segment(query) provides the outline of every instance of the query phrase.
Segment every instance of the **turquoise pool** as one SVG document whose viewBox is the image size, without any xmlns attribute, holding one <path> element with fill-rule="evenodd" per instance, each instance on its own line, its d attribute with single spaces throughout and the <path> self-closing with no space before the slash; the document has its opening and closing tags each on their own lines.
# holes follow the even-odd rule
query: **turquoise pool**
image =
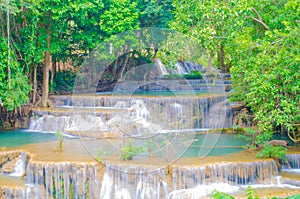
<svg viewBox="0 0 300 199">
<path fill-rule="evenodd" d="M 0 147 L 6 147 L 11 148 L 21 146 L 27 144 L 31 144 L 44 142 L 55 141 L 57 140 L 56 136 L 52 133 L 33 132 L 28 130 L 22 129 L 18 129 L 20 130 L 15 130 L 5 131 L 1 130 L 0 133 Z"/>
</svg>

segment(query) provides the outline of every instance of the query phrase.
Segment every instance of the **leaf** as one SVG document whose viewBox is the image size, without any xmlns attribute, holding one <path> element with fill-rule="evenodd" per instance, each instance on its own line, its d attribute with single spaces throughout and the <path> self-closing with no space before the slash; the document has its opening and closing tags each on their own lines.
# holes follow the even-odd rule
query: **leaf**
<svg viewBox="0 0 300 199">
<path fill-rule="evenodd" d="M 215 190 L 214 192 L 213 190 L 212 197 L 215 199 L 234 199 L 234 197 L 228 194 Z"/>
<path fill-rule="evenodd" d="M 255 189 L 254 189 L 250 186 L 249 185 L 246 191 L 246 195 L 247 199 L 259 199 L 258 195 Z"/>
<path fill-rule="evenodd" d="M 295 194 L 297 195 L 293 195 L 285 198 L 286 199 L 300 199 L 300 194 Z"/>
</svg>

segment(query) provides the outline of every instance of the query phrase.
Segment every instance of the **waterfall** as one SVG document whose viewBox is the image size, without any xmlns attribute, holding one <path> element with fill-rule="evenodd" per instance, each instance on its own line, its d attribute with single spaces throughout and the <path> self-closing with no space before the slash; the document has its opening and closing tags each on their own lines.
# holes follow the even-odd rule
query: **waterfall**
<svg viewBox="0 0 300 199">
<path fill-rule="evenodd" d="M 226 106 L 224 98 L 202 98 L 200 102 L 200 106 L 202 110 L 202 114 L 201 127 L 204 128 L 211 128 L 209 129 L 216 128 L 224 128 L 232 126 L 232 115 L 231 108 L 230 108 Z"/>
<path fill-rule="evenodd" d="M 0 192 L 5 193 L 5 197 L 10 199 L 15 198 L 25 199 L 36 198 L 63 198 L 67 199 L 76 198 L 85 198 L 114 199 L 124 198 L 127 199 L 142 199 L 151 198 L 155 199 L 164 198 L 174 199 L 181 198 L 195 198 L 204 197 L 212 193 L 213 189 L 225 192 L 235 192 L 240 190 L 243 185 L 278 185 L 283 186 L 278 178 L 278 172 L 276 164 L 274 160 L 269 159 L 267 160 L 257 160 L 250 162 L 221 162 L 212 164 L 196 165 L 180 165 L 172 164 L 167 167 L 157 168 L 150 165 L 106 164 L 105 167 L 95 162 L 43 162 L 30 160 L 28 164 L 26 175 L 26 186 L 20 187 L 7 187 L 0 186 Z M 299 181 L 288 181 L 285 179 L 284 183 L 299 183 Z"/>
<path fill-rule="evenodd" d="M 116 198 L 114 199 L 123 198 L 142 199 L 151 198 L 156 199 L 163 198 L 167 198 L 168 194 L 166 178 L 166 169 L 160 169 L 152 171 L 147 171 L 147 168 L 135 166 L 126 168 L 118 169 L 118 165 L 106 165 L 105 173 L 102 182 L 102 186 L 100 198 L 106 199 L 107 198 Z"/>
<path fill-rule="evenodd" d="M 27 162 L 27 154 L 25 152 L 21 152 L 21 154 L 16 163 L 14 167 L 14 169 L 12 173 L 9 175 L 13 176 L 17 176 L 19 177 L 23 176 L 26 170 Z"/>
<path fill-rule="evenodd" d="M 286 154 L 286 162 L 283 162 L 282 169 L 300 169 L 300 154 Z"/>
<path fill-rule="evenodd" d="M 176 72 L 180 74 L 188 74 L 192 72 L 193 71 L 201 71 L 202 73 L 205 72 L 202 67 L 204 67 L 200 64 L 194 64 L 190 62 L 184 61 L 185 62 L 178 61 L 175 66 L 176 68 Z"/>
<path fill-rule="evenodd" d="M 100 190 L 101 186 L 99 165 L 96 163 L 74 162 L 30 162 L 28 166 L 27 175 L 27 183 L 33 185 L 33 194 L 36 194 L 42 192 L 46 198 L 66 198 L 64 199 L 73 198 L 97 198 L 100 194 Z"/>
<path fill-rule="evenodd" d="M 165 75 L 169 74 L 166 68 L 163 63 L 162 63 L 160 59 L 156 58 L 155 57 L 154 61 L 158 67 L 158 69 L 161 71 L 159 71 L 161 75 Z"/>
<path fill-rule="evenodd" d="M 240 189 L 241 185 L 266 185 L 271 184 L 275 185 L 278 184 L 277 180 L 278 170 L 276 164 L 274 160 L 263 160 L 265 161 L 244 162 L 240 162 L 208 164 L 203 166 L 172 166 L 172 178 L 173 190 L 170 192 L 169 197 L 171 199 L 184 198 L 199 198 L 204 197 L 211 194 L 215 190 L 221 191 L 227 193 L 236 192 Z"/>
<path fill-rule="evenodd" d="M 48 132 L 57 132 L 57 131 L 61 132 L 65 132 L 66 129 L 70 129 L 71 127 L 71 117 L 69 116 L 63 116 L 45 115 L 40 116 L 42 117 L 36 118 L 31 118 L 30 122 L 29 127 L 30 130 L 34 130 Z"/>
<path fill-rule="evenodd" d="M 1 198 L 12 199 L 29 199 L 29 197 L 30 189 L 29 189 L 25 187 L 13 187 L 5 186 L 7 187 L 0 188 L 0 192 L 3 193 L 5 193 L 5 195 L 1 195 Z"/>
<path fill-rule="evenodd" d="M 116 110 L 123 121 L 126 114 L 130 114 L 131 121 L 139 122 L 143 127 L 152 124 L 162 124 L 163 121 L 166 121 L 164 128 L 172 128 L 171 122 L 167 122 L 168 119 L 175 121 L 173 112 L 177 110 L 178 115 L 182 118 L 193 118 L 188 120 L 183 124 L 182 128 L 220 128 L 232 126 L 232 112 L 224 96 L 212 97 L 182 97 L 178 96 L 170 97 L 166 96 L 158 98 L 148 97 L 143 96 L 132 99 L 125 96 L 96 96 L 92 97 L 86 96 L 74 96 L 71 101 L 70 96 L 55 96 L 53 99 L 58 108 L 47 110 L 33 110 L 34 115 L 30 120 L 29 130 L 50 131 L 54 132 L 59 131 L 63 132 L 70 131 L 85 131 L 100 129 L 103 131 L 113 131 L 117 128 L 109 129 L 109 125 L 116 119 Z M 80 104 L 80 107 L 66 108 L 73 104 Z M 182 111 L 178 111 L 179 106 Z M 84 121 L 87 124 L 83 125 Z M 116 121 L 120 124 L 120 121 Z"/>
<path fill-rule="evenodd" d="M 202 166 L 183 166 L 173 167 L 173 176 L 172 174 L 174 190 L 183 189 L 189 189 L 194 188 L 201 185 L 209 185 L 215 183 L 223 183 L 235 185 L 262 184 L 274 184 L 276 181 L 275 175 L 276 177 L 278 174 L 278 170 L 276 164 L 274 160 L 264 160 L 264 161 L 223 163 L 210 164 Z"/>
</svg>

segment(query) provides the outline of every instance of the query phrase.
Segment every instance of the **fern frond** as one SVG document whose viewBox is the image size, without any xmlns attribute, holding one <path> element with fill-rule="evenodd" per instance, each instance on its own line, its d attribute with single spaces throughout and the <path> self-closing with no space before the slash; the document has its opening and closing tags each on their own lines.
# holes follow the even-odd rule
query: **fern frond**
<svg viewBox="0 0 300 199">
<path fill-rule="evenodd" d="M 259 199 L 258 195 L 255 189 L 254 189 L 250 186 L 249 185 L 246 191 L 246 198 L 249 199 Z"/>
<path fill-rule="evenodd" d="M 215 199 L 236 199 L 234 197 L 228 194 L 215 190 L 214 192 L 213 190 L 212 197 Z"/>
</svg>

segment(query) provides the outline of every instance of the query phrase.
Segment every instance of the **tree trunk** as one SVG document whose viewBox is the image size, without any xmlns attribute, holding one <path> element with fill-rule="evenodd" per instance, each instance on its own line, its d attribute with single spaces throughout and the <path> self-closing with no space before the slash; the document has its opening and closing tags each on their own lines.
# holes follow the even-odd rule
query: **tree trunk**
<svg viewBox="0 0 300 199">
<path fill-rule="evenodd" d="M 47 103 L 49 90 L 49 77 L 50 59 L 50 37 L 48 34 L 47 41 L 48 49 L 44 54 L 44 59 L 43 76 L 43 90 L 41 104 L 42 107 L 47 107 Z"/>
<path fill-rule="evenodd" d="M 117 73 L 118 63 L 119 57 L 118 56 L 119 52 L 117 51 L 116 50 L 115 62 L 113 66 L 112 75 L 111 79 L 113 79 L 111 80 L 117 79 Z"/>
<path fill-rule="evenodd" d="M 132 53 L 127 53 L 124 61 L 123 66 L 120 73 L 119 79 L 121 80 L 123 77 L 124 72 L 126 72 L 126 68 L 128 63 L 128 61 L 130 57 L 130 54 Z M 130 46 L 128 46 L 127 49 L 131 49 L 130 48 Z M 127 52 L 128 50 L 125 51 Z"/>
<path fill-rule="evenodd" d="M 56 59 L 55 57 L 52 61 L 52 65 L 51 76 L 50 84 L 53 84 L 54 78 L 56 71 Z"/>
<path fill-rule="evenodd" d="M 220 44 L 220 48 L 218 52 L 218 58 L 219 66 L 222 72 L 227 73 L 225 72 L 229 72 L 229 71 L 226 67 L 224 61 L 224 48 L 222 44 Z"/>
<path fill-rule="evenodd" d="M 33 73 L 33 90 L 32 101 L 33 105 L 35 105 L 37 93 L 37 68 L 35 65 Z"/>
<path fill-rule="evenodd" d="M 208 61 L 207 72 L 209 75 L 212 71 L 212 63 L 213 55 L 213 51 L 211 51 L 209 55 Z"/>
</svg>

